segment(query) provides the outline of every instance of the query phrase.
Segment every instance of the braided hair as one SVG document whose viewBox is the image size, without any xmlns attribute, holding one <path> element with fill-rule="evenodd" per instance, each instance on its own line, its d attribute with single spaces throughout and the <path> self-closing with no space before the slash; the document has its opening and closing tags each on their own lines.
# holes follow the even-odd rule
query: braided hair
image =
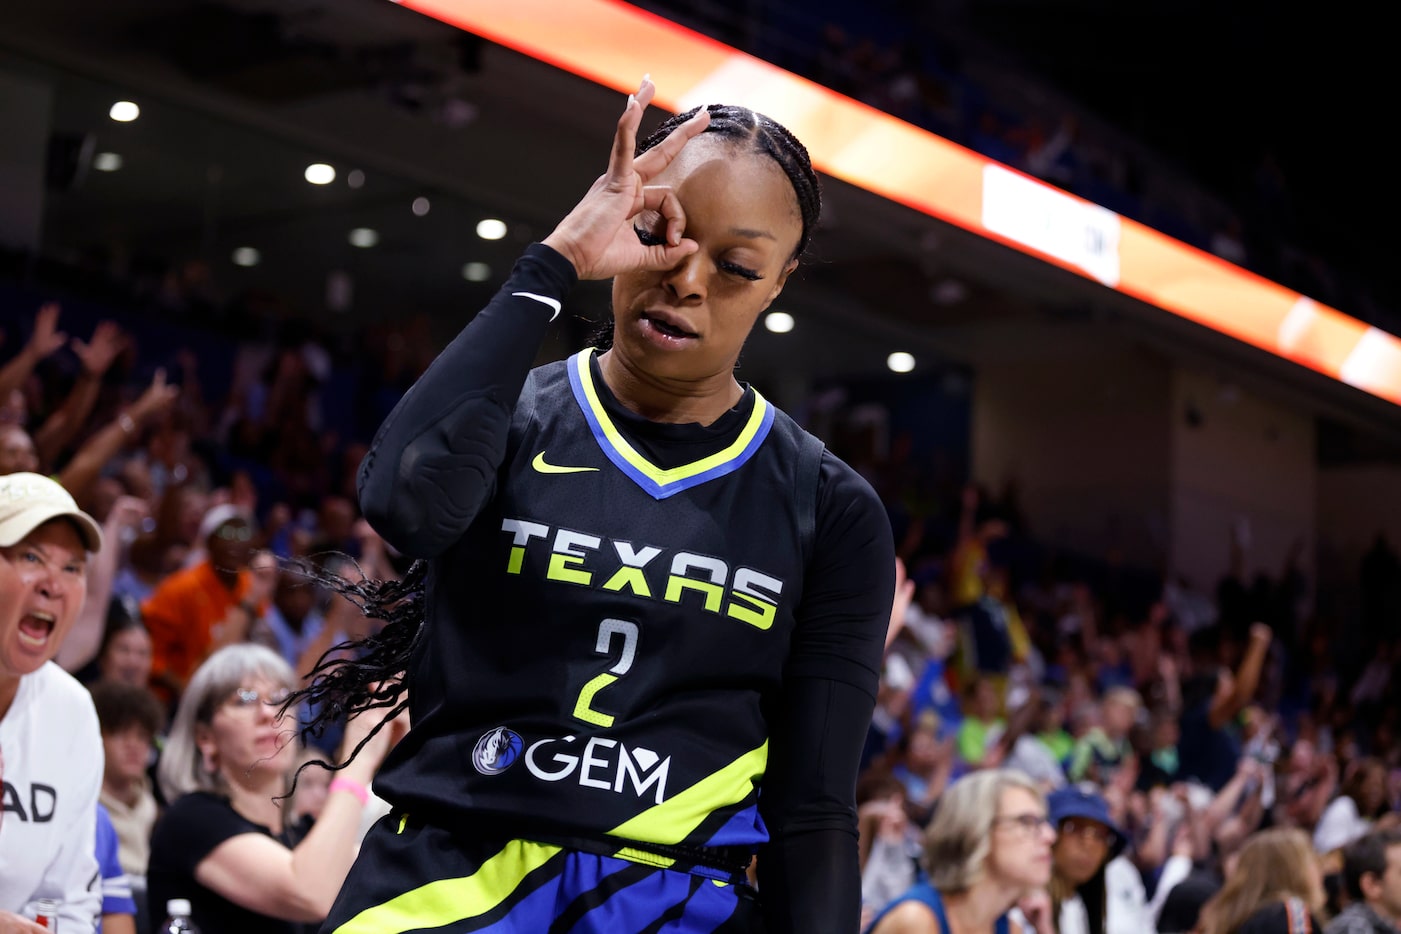
<svg viewBox="0 0 1401 934">
<path fill-rule="evenodd" d="M 821 208 L 821 188 L 818 175 L 813 168 L 807 149 L 788 129 L 765 115 L 735 105 L 709 105 L 710 122 L 701 135 L 711 134 L 739 143 L 750 142 L 753 152 L 768 155 L 779 165 L 792 185 L 797 198 L 801 216 L 802 230 L 793 258 L 802 258 L 818 224 Z M 672 131 L 695 115 L 699 107 L 669 117 L 655 131 L 636 145 L 635 156 L 639 156 L 660 144 Z"/>
<path fill-rule="evenodd" d="M 303 728 L 303 736 L 318 737 L 334 724 L 365 710 L 390 707 L 395 715 L 409 703 L 400 686 L 421 636 L 425 618 L 423 604 L 427 563 L 417 560 L 401 580 L 355 581 L 316 567 L 305 569 L 308 575 L 358 606 L 365 616 L 385 623 L 377 633 L 332 647 L 309 673 L 310 685 L 291 694 L 284 709 L 308 702 L 312 715 Z M 703 133 L 751 146 L 753 152 L 767 155 L 777 163 L 794 188 L 801 216 L 801 234 L 792 258 L 801 259 L 817 226 L 821 210 L 821 185 L 806 148 L 790 131 L 769 117 L 737 105 L 709 105 L 710 122 Z M 637 144 L 635 155 L 641 155 L 661 143 L 672 130 L 696 114 L 699 107 L 667 118 L 654 132 Z M 611 322 L 593 339 L 603 347 L 611 342 Z"/>
<path fill-rule="evenodd" d="M 329 728 L 361 712 L 381 708 L 391 708 L 390 713 L 348 755 L 345 762 L 323 765 L 334 770 L 343 768 L 387 721 L 408 707 L 408 697 L 402 686 L 412 656 L 421 638 L 425 617 L 423 605 L 428 562 L 415 561 L 401 579 L 352 579 L 311 562 L 298 562 L 294 570 L 310 581 L 323 586 L 355 605 L 365 617 L 383 624 L 362 638 L 348 640 L 327 649 L 306 677 L 310 684 L 289 694 L 281 709 L 284 713 L 306 703 L 311 714 L 300 731 L 304 739 L 322 737 Z"/>
</svg>

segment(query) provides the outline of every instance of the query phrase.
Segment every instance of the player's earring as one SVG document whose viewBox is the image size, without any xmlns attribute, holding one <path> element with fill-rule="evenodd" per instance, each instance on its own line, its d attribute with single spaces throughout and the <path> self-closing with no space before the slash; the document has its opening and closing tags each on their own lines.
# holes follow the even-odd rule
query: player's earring
<svg viewBox="0 0 1401 934">
<path fill-rule="evenodd" d="M 201 753 L 201 767 L 204 772 L 211 775 L 215 774 L 217 770 L 212 752 L 206 750 Z"/>
</svg>

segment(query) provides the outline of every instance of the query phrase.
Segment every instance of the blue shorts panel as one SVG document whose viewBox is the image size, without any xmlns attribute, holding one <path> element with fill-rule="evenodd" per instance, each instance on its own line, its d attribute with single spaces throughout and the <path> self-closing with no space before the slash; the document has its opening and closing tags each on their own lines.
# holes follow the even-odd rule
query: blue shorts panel
<svg viewBox="0 0 1401 934">
<path fill-rule="evenodd" d="M 457 934 L 763 934 L 758 902 L 753 889 L 643 862 L 520 839 L 474 839 L 389 814 L 371 829 L 327 922 L 321 928 L 322 934 L 401 934 L 420 931 Z"/>
</svg>

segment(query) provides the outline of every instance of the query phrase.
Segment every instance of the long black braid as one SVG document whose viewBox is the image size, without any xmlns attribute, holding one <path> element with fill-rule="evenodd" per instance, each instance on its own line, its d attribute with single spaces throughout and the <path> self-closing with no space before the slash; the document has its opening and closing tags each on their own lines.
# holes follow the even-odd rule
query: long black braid
<svg viewBox="0 0 1401 934">
<path fill-rule="evenodd" d="M 802 224 L 800 237 L 792 258 L 802 259 L 820 219 L 822 197 L 820 179 L 812 166 L 808 150 L 787 128 L 763 114 L 736 105 L 709 105 L 710 122 L 701 135 L 712 134 L 737 143 L 750 142 L 753 152 L 768 155 L 779 165 L 792 185 L 798 202 Z M 696 114 L 698 107 L 668 118 L 651 134 L 637 144 L 634 155 L 639 156 L 660 144 L 673 130 Z M 612 343 L 613 322 L 610 314 L 591 334 L 589 344 L 601 350 L 609 349 Z"/>
<path fill-rule="evenodd" d="M 301 730 L 303 738 L 323 736 L 327 729 L 363 711 L 390 707 L 389 719 L 407 709 L 409 701 L 403 684 L 408 665 L 421 637 L 425 617 L 423 604 L 427 561 L 415 561 L 401 579 L 352 579 L 313 563 L 298 563 L 294 569 L 312 582 L 321 585 L 355 605 L 366 618 L 383 624 L 363 638 L 348 640 L 329 648 L 306 676 L 310 684 L 289 694 L 281 709 L 285 713 L 307 703 L 312 714 Z M 334 769 L 343 768 L 382 726 L 381 722 L 348 754 L 345 761 L 322 766 Z"/>
<path fill-rule="evenodd" d="M 306 702 L 312 706 L 312 716 L 302 731 L 304 736 L 320 736 L 330 726 L 362 711 L 391 706 L 396 714 L 407 706 L 406 695 L 399 689 L 421 635 L 425 617 L 423 604 L 427 562 L 415 562 L 401 581 L 351 581 L 333 573 L 312 568 L 309 573 L 322 584 L 359 606 L 365 616 L 386 623 L 379 631 L 364 638 L 346 642 L 331 648 L 311 671 L 309 686 L 290 695 L 284 710 Z M 704 132 L 738 143 L 750 142 L 754 152 L 766 154 L 776 161 L 794 188 L 802 221 L 801 234 L 792 258 L 802 258 L 818 225 L 821 209 L 821 185 L 805 147 L 790 131 L 765 115 L 734 105 L 709 105 L 710 121 Z M 670 117 L 635 147 L 638 156 L 657 146 L 671 131 L 694 115 L 699 107 Z M 606 343 L 611 343 L 611 322 L 607 323 Z"/>
</svg>

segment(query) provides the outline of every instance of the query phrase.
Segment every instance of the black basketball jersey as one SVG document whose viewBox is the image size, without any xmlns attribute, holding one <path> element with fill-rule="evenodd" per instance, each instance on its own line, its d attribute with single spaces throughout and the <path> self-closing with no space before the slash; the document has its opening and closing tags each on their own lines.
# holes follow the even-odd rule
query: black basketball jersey
<svg viewBox="0 0 1401 934">
<path fill-rule="evenodd" d="M 752 389 L 713 427 L 647 424 L 619 407 L 603 384 L 590 350 L 531 372 L 517 404 L 493 497 L 461 541 L 433 562 L 427 583 L 428 626 L 411 668 L 413 730 L 376 781 L 379 792 L 404 810 L 518 818 L 582 836 L 608 835 L 661 845 L 754 847 L 767 837 L 756 807 L 768 752 L 765 704 L 781 681 L 811 538 L 822 446 Z"/>
</svg>

